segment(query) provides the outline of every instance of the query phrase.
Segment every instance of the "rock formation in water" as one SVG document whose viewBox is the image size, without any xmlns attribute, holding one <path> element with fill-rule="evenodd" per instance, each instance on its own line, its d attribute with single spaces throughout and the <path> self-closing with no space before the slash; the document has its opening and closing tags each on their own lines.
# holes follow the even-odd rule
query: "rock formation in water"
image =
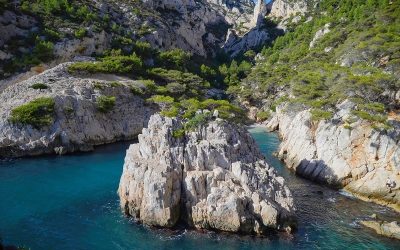
<svg viewBox="0 0 400 250">
<path fill-rule="evenodd" d="M 139 137 L 139 142 L 131 145 L 127 152 L 118 192 L 124 213 L 147 225 L 165 227 L 172 227 L 179 223 L 183 223 L 193 228 L 242 233 L 249 234 L 264 234 L 268 229 L 289 230 L 295 225 L 293 218 L 294 208 L 292 196 L 282 177 L 277 176 L 275 170 L 265 162 L 254 141 L 245 129 L 222 120 L 218 119 L 196 129 L 181 136 L 176 136 L 176 131 L 182 131 L 182 122 L 176 119 L 166 118 L 159 115 L 153 115 L 150 119 L 148 127 L 143 130 Z"/>
<path fill-rule="evenodd" d="M 96 145 L 134 138 L 147 123 L 148 119 L 154 111 L 152 107 L 145 104 L 142 98 L 131 93 L 130 86 L 141 84 L 140 81 L 135 81 L 113 75 L 102 74 L 74 76 L 68 73 L 67 68 L 70 63 L 65 63 L 26 80 L 14 83 L 0 93 L 0 157 L 14 157 L 28 155 L 37 155 L 47 153 L 54 153 L 63 154 L 69 152 L 90 150 Z M 16 124 L 10 121 L 12 110 L 37 99 L 42 97 L 49 98 L 54 101 L 54 110 L 50 115 L 50 121 L 48 125 L 39 128 L 26 124 Z M 115 102 L 105 113 L 99 110 L 99 99 L 103 96 L 115 98 Z M 23 114 L 35 116 L 40 114 L 32 114 L 27 111 Z"/>
<path fill-rule="evenodd" d="M 344 120 L 351 115 L 353 104 L 347 100 L 339 105 L 340 110 L 331 121 L 312 122 L 311 113 L 307 110 L 299 112 L 291 111 L 291 108 L 283 107 L 277 108 L 276 114 L 267 125 L 270 130 L 278 129 L 283 141 L 279 150 L 279 157 L 284 160 L 288 167 L 295 170 L 297 174 L 317 182 L 325 183 L 335 187 L 342 187 L 361 198 L 390 206 L 399 211 L 400 207 L 400 159 L 399 134 L 400 128 L 395 129 L 389 133 L 380 132 L 373 129 L 369 123 L 361 120 L 352 124 L 350 128 L 344 124 L 336 121 Z M 388 179 L 392 186 L 388 188 Z"/>
</svg>

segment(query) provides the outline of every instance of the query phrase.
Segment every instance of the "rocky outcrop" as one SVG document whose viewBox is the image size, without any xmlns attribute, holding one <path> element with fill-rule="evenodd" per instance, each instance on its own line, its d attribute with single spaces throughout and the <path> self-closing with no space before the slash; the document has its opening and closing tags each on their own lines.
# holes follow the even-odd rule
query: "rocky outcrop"
<svg viewBox="0 0 400 250">
<path fill-rule="evenodd" d="M 215 51 L 224 45 L 226 35 L 229 27 L 233 28 L 238 32 L 247 32 L 251 27 L 251 22 L 253 15 L 254 4 L 251 0 L 232 1 L 228 0 L 186 1 L 165 1 L 145 0 L 145 5 L 159 12 L 163 20 L 170 20 L 170 22 L 161 22 L 158 20 L 149 20 L 149 23 L 154 27 L 154 31 L 147 35 L 145 39 L 150 42 L 153 46 L 161 48 L 180 48 L 202 56 L 211 56 L 215 55 Z"/>
<path fill-rule="evenodd" d="M 65 63 L 32 77 L 27 80 L 12 84 L 0 92 L 0 101 L 1 105 L 0 114 L 0 157 L 11 157 L 49 153 L 57 153 L 61 154 L 69 152 L 90 150 L 96 145 L 134 138 L 146 124 L 154 109 L 144 103 L 141 97 L 133 95 L 130 91 L 130 86 L 139 82 L 111 75 L 74 76 L 67 72 L 67 68 L 70 63 Z M 18 106 L 25 104 L 40 97 L 51 97 L 55 103 L 55 109 L 51 125 L 40 128 L 35 128 L 29 125 L 14 124 L 10 122 L 11 111 Z M 96 102 L 98 98 L 103 95 L 116 97 L 115 105 L 108 113 L 99 112 Z M 47 84 L 47 89 L 35 89 L 31 86 L 36 83 Z M 110 84 L 116 81 L 120 84 Z"/>
<path fill-rule="evenodd" d="M 298 1 L 278 0 L 272 0 L 268 5 L 267 7 L 270 13 L 268 14 L 272 17 L 276 17 L 279 18 L 286 19 L 292 16 L 300 14 L 304 14 L 308 9 L 308 5 L 312 4 L 313 1 L 318 1 L 316 0 L 302 0 Z"/>
<path fill-rule="evenodd" d="M 159 115 L 153 115 L 150 119 L 148 127 L 144 129 L 139 137 L 139 142 L 130 146 L 127 153 L 118 191 L 122 209 L 128 215 L 147 225 L 165 227 L 172 227 L 179 223 L 183 223 L 192 228 L 252 234 L 262 234 L 271 229 L 290 230 L 294 225 L 293 215 L 294 209 L 292 196 L 282 177 L 277 176 L 275 170 L 265 162 L 254 141 L 247 131 L 243 128 L 218 119 L 196 129 L 181 136 L 177 136 L 177 131 L 182 131 L 182 122 L 176 119 L 166 118 Z"/>
<path fill-rule="evenodd" d="M 398 133 L 400 129 L 395 127 L 394 131 L 385 133 L 372 129 L 368 122 L 359 120 L 351 124 L 343 123 L 350 114 L 352 104 L 347 101 L 339 105 L 339 111 L 331 121 L 313 122 L 309 110 L 297 112 L 293 111 L 289 108 L 282 107 L 278 108 L 276 114 L 268 124 L 270 130 L 279 129 L 282 141 L 279 151 L 279 157 L 284 160 L 289 168 L 295 170 L 297 174 L 309 179 L 336 187 L 343 187 L 362 199 L 374 201 L 400 210 L 400 150 Z M 389 179 L 395 186 L 390 188 L 386 185 Z"/>
<path fill-rule="evenodd" d="M 391 222 L 381 221 L 367 220 L 369 221 L 361 221 L 360 223 L 366 227 L 370 228 L 376 231 L 377 234 L 392 238 L 399 239 L 400 241 L 400 225 L 399 223 L 395 221 Z"/>
<path fill-rule="evenodd" d="M 259 46 L 270 39 L 270 35 L 267 29 L 261 26 L 257 26 L 242 36 L 238 36 L 234 30 L 229 30 L 226 41 L 223 47 L 226 53 L 232 58 L 246 51 Z"/>
<path fill-rule="evenodd" d="M 312 40 L 309 45 L 310 48 L 313 48 L 318 40 L 322 38 L 323 36 L 327 34 L 331 31 L 330 28 L 330 23 L 328 23 L 324 25 L 324 27 L 316 32 Z"/>
</svg>

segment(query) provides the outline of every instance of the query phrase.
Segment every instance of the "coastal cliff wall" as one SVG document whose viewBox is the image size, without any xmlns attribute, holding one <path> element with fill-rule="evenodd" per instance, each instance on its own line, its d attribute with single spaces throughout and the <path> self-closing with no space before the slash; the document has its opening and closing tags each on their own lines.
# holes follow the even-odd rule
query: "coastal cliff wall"
<svg viewBox="0 0 400 250">
<path fill-rule="evenodd" d="M 337 187 L 342 187 L 360 198 L 392 207 L 400 211 L 400 153 L 398 129 L 388 133 L 378 131 L 373 129 L 369 123 L 361 120 L 349 126 L 339 122 L 327 121 L 313 122 L 309 111 L 291 112 L 281 106 L 277 110 L 276 114 L 267 125 L 270 130 L 278 129 L 282 140 L 278 155 L 287 164 L 288 168 L 292 169 L 299 175 L 311 180 Z M 391 189 L 386 186 L 388 179 L 395 183 L 395 187 Z M 342 115 L 347 111 L 343 110 L 335 116 Z"/>
</svg>

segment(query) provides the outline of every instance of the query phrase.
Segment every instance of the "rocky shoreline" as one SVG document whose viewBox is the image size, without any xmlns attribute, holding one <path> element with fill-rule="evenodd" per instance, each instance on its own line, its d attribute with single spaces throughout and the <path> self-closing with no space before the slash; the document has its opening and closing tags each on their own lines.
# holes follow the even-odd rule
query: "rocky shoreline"
<svg viewBox="0 0 400 250">
<path fill-rule="evenodd" d="M 278 131 L 282 140 L 278 153 L 278 157 L 285 162 L 288 168 L 294 170 L 297 174 L 310 180 L 328 185 L 335 188 L 343 188 L 358 198 L 390 207 L 400 212 L 400 150 L 396 132 L 388 133 L 381 133 L 371 128 L 368 123 L 359 121 L 352 125 L 351 129 L 340 123 L 322 121 L 318 123 L 312 122 L 310 111 L 290 112 L 284 107 L 280 107 L 273 118 L 265 125 L 269 131 Z M 344 108 L 335 116 L 346 116 L 350 111 Z M 394 187 L 390 188 L 386 185 L 389 179 Z"/>
<path fill-rule="evenodd" d="M 118 192 L 121 200 L 121 207 L 124 213 L 135 218 L 146 225 L 164 227 L 173 227 L 179 222 L 186 224 L 189 228 L 204 229 L 249 234 L 265 234 L 271 230 L 292 231 L 296 225 L 294 217 L 295 210 L 291 193 L 285 184 L 284 179 L 276 174 L 275 170 L 265 162 L 254 141 L 245 129 L 218 119 L 180 137 L 173 136 L 174 132 L 182 129 L 182 122 L 176 119 L 166 118 L 159 115 L 153 115 L 150 119 L 148 128 L 143 129 L 142 133 L 139 137 L 139 142 L 128 149 Z"/>
</svg>

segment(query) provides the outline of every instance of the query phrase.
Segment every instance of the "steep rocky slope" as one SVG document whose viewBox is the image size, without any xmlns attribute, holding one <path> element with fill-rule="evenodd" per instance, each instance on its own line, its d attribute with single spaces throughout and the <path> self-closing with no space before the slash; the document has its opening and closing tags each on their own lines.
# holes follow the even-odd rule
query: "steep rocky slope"
<svg viewBox="0 0 400 250">
<path fill-rule="evenodd" d="M 334 121 L 313 122 L 310 111 L 290 112 L 290 107 L 280 107 L 273 118 L 267 125 L 270 130 L 279 129 L 282 140 L 278 155 L 292 169 L 298 174 L 314 181 L 327 184 L 336 187 L 344 188 L 362 199 L 374 201 L 392 207 L 400 212 L 400 157 L 399 136 L 400 127 L 389 133 L 383 133 L 371 128 L 368 122 L 359 121 L 352 124 L 352 128 Z M 335 116 L 336 121 L 350 115 L 351 103 L 347 101 L 340 105 L 342 109 Z M 387 186 L 388 179 L 396 183 L 392 189 Z"/>
<path fill-rule="evenodd" d="M 215 56 L 223 48 L 234 56 L 251 48 L 259 46 L 270 38 L 267 27 L 263 27 L 258 21 L 262 20 L 266 13 L 265 3 L 261 0 L 256 6 L 252 0 L 233 1 L 227 0 L 204 0 L 198 1 L 188 0 L 172 1 L 140 0 L 118 1 L 113 0 L 99 1 L 87 0 L 81 1 L 69 0 L 56 0 L 52 1 L 42 0 L 29 1 L 23 0 L 16 0 L 11 3 L 0 3 L 0 27 L 2 31 L 0 38 L 0 79 L 11 75 L 17 71 L 27 70 L 32 66 L 45 62 L 54 66 L 58 63 L 68 61 L 77 55 L 100 55 L 108 49 L 120 48 L 126 51 L 131 51 L 136 41 L 149 42 L 153 48 L 162 49 L 179 48 L 197 55 L 205 57 Z M 231 34 L 227 42 L 228 33 L 236 35 L 233 43 Z"/>
<path fill-rule="evenodd" d="M 74 76 L 68 73 L 67 68 L 70 63 L 64 63 L 42 73 L 27 80 L 19 82 L 1 92 L 0 93 L 0 103 L 2 103 L 0 111 L 0 157 L 13 157 L 27 155 L 37 155 L 47 153 L 56 153 L 63 154 L 69 152 L 91 150 L 95 145 L 113 142 L 125 139 L 132 139 L 145 127 L 150 116 L 155 111 L 154 107 L 146 105 L 142 98 L 131 93 L 131 85 L 139 85 L 143 83 L 112 75 L 103 74 L 83 76 L 85 75 Z M 54 102 L 49 113 L 49 122 L 45 121 L 45 126 L 36 127 L 32 125 L 11 122 L 12 111 L 17 107 L 45 97 Z M 116 103 L 103 112 L 99 109 L 100 99 L 106 96 L 113 96 Z M 20 118 L 22 122 L 31 116 L 43 117 L 44 108 L 39 107 L 35 110 L 26 110 Z"/>
<path fill-rule="evenodd" d="M 278 129 L 282 139 L 279 155 L 286 162 L 288 166 L 301 176 L 336 187 L 342 187 L 363 199 L 377 202 L 400 210 L 400 151 L 399 147 L 400 123 L 400 69 L 398 48 L 399 38 L 399 1 L 371 1 L 349 0 L 337 2 L 332 0 L 308 1 L 311 9 L 300 18 L 290 17 L 285 20 L 286 34 L 276 39 L 271 46 L 267 46 L 257 58 L 256 66 L 240 85 L 230 87 L 241 103 L 249 109 L 251 117 L 259 121 L 268 120 L 268 125 L 271 130 Z M 276 13 L 284 14 L 276 1 Z M 302 1 L 290 1 L 293 6 L 300 5 Z"/>
<path fill-rule="evenodd" d="M 126 214 L 134 217 L 143 223 L 151 226 L 172 227 L 179 222 L 183 222 L 193 228 L 233 232 L 264 234 L 270 229 L 289 230 L 294 226 L 293 214 L 294 210 L 291 193 L 284 183 L 284 179 L 276 174 L 275 170 L 265 162 L 254 141 L 245 129 L 219 119 L 198 127 L 193 131 L 187 131 L 183 136 L 176 136 L 175 131 L 181 130 L 183 125 L 180 120 L 163 117 L 159 115 L 153 115 L 150 119 L 148 128 L 144 129 L 139 137 L 139 142 L 131 145 L 127 152 L 123 171 L 118 192 L 121 200 L 121 206 Z"/>
</svg>

